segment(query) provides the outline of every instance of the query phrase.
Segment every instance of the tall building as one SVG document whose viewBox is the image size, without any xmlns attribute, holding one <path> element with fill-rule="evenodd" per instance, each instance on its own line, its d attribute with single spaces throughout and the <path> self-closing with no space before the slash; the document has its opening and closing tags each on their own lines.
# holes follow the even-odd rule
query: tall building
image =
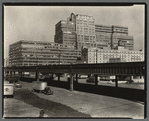
<svg viewBox="0 0 149 121">
<path fill-rule="evenodd" d="M 110 46 L 112 50 L 113 49 L 116 48 L 118 46 L 123 46 L 125 49 L 134 50 L 134 43 L 133 36 L 128 35 L 128 27 L 116 26 L 115 25 L 113 26 L 97 25 L 95 25 L 96 41 L 96 42 L 104 44 L 103 45 L 103 47 Z"/>
<path fill-rule="evenodd" d="M 55 40 L 54 38 L 55 43 L 70 45 L 72 45 L 76 47 L 76 37 L 75 26 L 75 22 L 68 20 L 63 20 L 59 22 L 55 25 Z"/>
<path fill-rule="evenodd" d="M 134 43 L 133 36 L 128 35 L 128 27 L 116 26 L 115 25 L 111 26 L 110 26 L 95 24 L 95 19 L 91 16 L 71 13 L 71 14 L 66 20 L 62 20 L 58 22 L 55 26 L 55 31 L 54 42 L 32 41 L 20 41 L 9 46 L 9 64 L 12 66 L 30 66 L 37 65 L 60 64 L 64 64 L 75 63 L 77 58 L 78 57 L 82 56 L 83 60 L 87 63 L 96 63 L 117 62 L 122 61 L 126 62 L 137 61 L 142 61 L 144 57 L 143 58 L 142 52 L 134 51 Z M 85 49 L 81 52 L 82 47 L 88 48 L 89 49 Z M 90 49 L 92 48 L 97 48 L 95 49 Z"/>
<path fill-rule="evenodd" d="M 41 65 L 58 64 L 66 64 L 75 63 L 78 56 L 79 57 L 81 53 L 72 46 L 68 46 L 64 44 L 60 44 L 51 42 L 35 41 L 28 41 L 22 40 L 10 45 L 9 48 L 9 64 L 12 66 L 30 66 Z"/>
<path fill-rule="evenodd" d="M 96 39 L 96 43 L 100 44 L 100 47 L 97 48 L 101 48 L 101 49 L 105 47 L 110 47 L 111 46 L 111 42 L 112 28 L 111 26 L 99 25 L 95 25 L 95 29 Z"/>
<path fill-rule="evenodd" d="M 86 63 L 104 63 L 119 62 L 135 62 L 144 61 L 144 52 L 142 51 L 136 51 L 125 49 L 125 48 L 121 46 L 122 47 L 117 47 L 117 49 L 113 50 L 111 50 L 107 48 L 102 49 L 94 48 L 82 48 L 82 52 L 81 57 L 83 62 Z"/>
<path fill-rule="evenodd" d="M 55 42 L 58 43 L 70 45 L 72 45 L 77 48 L 75 49 L 81 50 L 82 45 L 83 46 L 90 47 L 96 47 L 101 49 L 105 47 L 111 47 L 111 49 L 115 49 L 118 46 L 122 46 L 126 49 L 133 50 L 134 48 L 133 36 L 128 35 L 128 27 L 117 26 L 113 25 L 114 26 L 108 26 L 95 24 L 95 20 L 92 16 L 77 14 L 76 15 L 72 13 L 71 14 L 67 19 L 68 20 L 63 20 L 57 23 L 55 29 L 56 29 L 55 36 Z"/>
<path fill-rule="evenodd" d="M 113 49 L 118 46 L 122 46 L 126 49 L 130 50 L 134 50 L 134 43 L 133 36 L 128 35 L 128 27 L 114 26 L 112 26 L 112 31 L 111 46 L 112 50 Z"/>
<path fill-rule="evenodd" d="M 95 42 L 95 21 L 93 17 L 91 16 L 77 14 L 76 17 L 76 28 L 77 38 L 77 42 L 86 42 L 91 43 Z"/>
<path fill-rule="evenodd" d="M 81 48 L 82 46 L 93 47 L 97 45 L 95 37 L 95 21 L 93 17 L 91 16 L 86 15 L 82 15 L 78 14 L 76 15 L 72 13 L 67 19 L 67 21 L 65 25 L 64 23 L 62 27 L 62 22 L 57 23 L 56 25 L 55 42 L 58 43 L 66 44 L 70 43 L 71 43 L 72 46 L 73 44 L 75 48 L 76 46 L 76 49 L 81 50 Z M 66 32 L 67 30 L 67 36 L 68 36 L 68 32 L 71 37 L 71 38 L 72 39 L 68 38 L 67 43 L 64 42 L 66 41 L 64 37 L 66 34 L 66 33 L 64 35 L 64 29 L 63 29 L 64 27 Z M 67 27 L 69 23 L 73 23 L 73 29 L 71 31 L 68 29 L 67 28 L 69 27 Z M 73 38 L 73 43 L 72 41 Z"/>
</svg>

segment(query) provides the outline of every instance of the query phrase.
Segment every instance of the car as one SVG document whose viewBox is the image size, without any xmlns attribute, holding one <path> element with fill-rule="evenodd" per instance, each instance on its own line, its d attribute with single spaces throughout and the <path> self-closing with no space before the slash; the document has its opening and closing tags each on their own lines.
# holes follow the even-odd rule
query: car
<svg viewBox="0 0 149 121">
<path fill-rule="evenodd" d="M 42 75 L 39 76 L 40 79 L 44 79 L 46 77 Z"/>
<path fill-rule="evenodd" d="M 128 84 L 135 82 L 132 80 L 129 80 L 125 83 Z"/>
<path fill-rule="evenodd" d="M 22 86 L 18 81 L 15 85 L 16 88 L 21 88 Z"/>
<path fill-rule="evenodd" d="M 85 79 L 89 76 L 87 75 L 81 75 L 80 74 L 79 79 Z"/>
<path fill-rule="evenodd" d="M 92 77 L 86 78 L 86 82 L 89 83 L 95 83 L 95 77 L 94 76 L 90 76 Z M 99 81 L 99 78 L 98 79 Z"/>
</svg>

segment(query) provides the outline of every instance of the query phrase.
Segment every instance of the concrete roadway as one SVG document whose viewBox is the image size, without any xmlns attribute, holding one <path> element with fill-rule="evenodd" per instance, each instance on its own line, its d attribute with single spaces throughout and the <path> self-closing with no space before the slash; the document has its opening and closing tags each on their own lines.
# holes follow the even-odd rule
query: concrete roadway
<svg viewBox="0 0 149 121">
<path fill-rule="evenodd" d="M 126 84 L 126 81 L 119 81 L 118 83 L 118 87 L 131 88 L 135 89 L 139 89 L 144 90 L 144 79 L 134 79 L 133 78 L 134 82 L 130 84 Z M 109 86 L 115 87 L 115 82 L 107 83 L 109 81 L 100 81 L 99 80 L 98 85 Z M 78 79 L 79 84 L 80 83 L 82 83 L 88 84 L 95 85 L 95 83 L 87 83 L 86 80 L 87 79 Z M 60 81 L 67 81 L 67 78 L 65 77 L 60 77 Z M 58 80 L 57 76 L 54 80 Z"/>
<path fill-rule="evenodd" d="M 96 118 L 115 117 L 129 118 L 140 119 L 144 119 L 144 106 L 143 102 L 135 102 L 124 99 L 123 99 L 112 97 L 101 95 L 93 94 L 84 92 L 74 91 L 70 91 L 62 88 L 54 87 L 49 87 L 54 91 L 54 95 L 46 95 L 35 92 L 33 93 L 41 98 L 49 100 L 69 106 L 75 110 L 86 114 L 90 114 L 92 118 Z M 29 90 L 32 90 L 32 83 L 24 82 L 20 81 L 20 82 L 23 86 L 22 88 Z M 4 110 L 7 115 L 9 111 L 8 110 L 6 106 L 4 109 Z M 36 109 L 37 113 L 35 114 L 39 114 L 39 109 Z M 13 103 L 9 104 L 9 105 L 13 105 Z M 33 107 L 30 107 L 30 109 L 33 109 Z M 8 103 L 6 104 L 8 105 Z"/>
</svg>

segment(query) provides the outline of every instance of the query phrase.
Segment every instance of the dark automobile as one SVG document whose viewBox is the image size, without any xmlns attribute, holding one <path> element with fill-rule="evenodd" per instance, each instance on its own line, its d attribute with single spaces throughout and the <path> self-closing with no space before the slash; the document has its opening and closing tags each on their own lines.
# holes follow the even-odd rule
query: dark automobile
<svg viewBox="0 0 149 121">
<path fill-rule="evenodd" d="M 51 87 L 46 87 L 44 91 L 44 94 L 51 95 L 53 95 L 53 91 L 49 88 Z"/>
<path fill-rule="evenodd" d="M 21 88 L 23 86 L 18 82 L 15 84 L 16 88 Z"/>
<path fill-rule="evenodd" d="M 95 83 L 95 77 L 94 76 L 90 76 L 92 77 L 86 78 L 86 82 L 91 83 Z M 99 77 L 98 80 L 99 82 Z"/>
</svg>

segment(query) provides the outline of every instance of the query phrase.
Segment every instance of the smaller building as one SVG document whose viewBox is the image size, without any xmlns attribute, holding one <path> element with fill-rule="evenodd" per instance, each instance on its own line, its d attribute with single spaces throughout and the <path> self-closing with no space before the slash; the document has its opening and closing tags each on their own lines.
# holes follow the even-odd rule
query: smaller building
<svg viewBox="0 0 149 121">
<path fill-rule="evenodd" d="M 82 47 L 81 55 L 83 62 L 90 63 L 104 63 L 121 62 L 135 62 L 144 61 L 144 52 L 142 51 L 132 51 L 125 49 L 123 48 L 125 47 L 118 47 L 114 49 L 116 50 L 111 50 L 111 49 L 107 47 L 103 49 L 93 48 L 88 48 Z"/>
<path fill-rule="evenodd" d="M 70 45 L 60 44 L 51 42 L 35 41 L 30 41 L 22 40 L 10 45 L 9 48 L 9 64 L 12 66 L 32 66 L 39 65 L 64 64 L 76 63 L 76 59 L 81 56 L 80 53 L 80 51 L 76 50 L 72 44 L 72 46 Z"/>
</svg>

